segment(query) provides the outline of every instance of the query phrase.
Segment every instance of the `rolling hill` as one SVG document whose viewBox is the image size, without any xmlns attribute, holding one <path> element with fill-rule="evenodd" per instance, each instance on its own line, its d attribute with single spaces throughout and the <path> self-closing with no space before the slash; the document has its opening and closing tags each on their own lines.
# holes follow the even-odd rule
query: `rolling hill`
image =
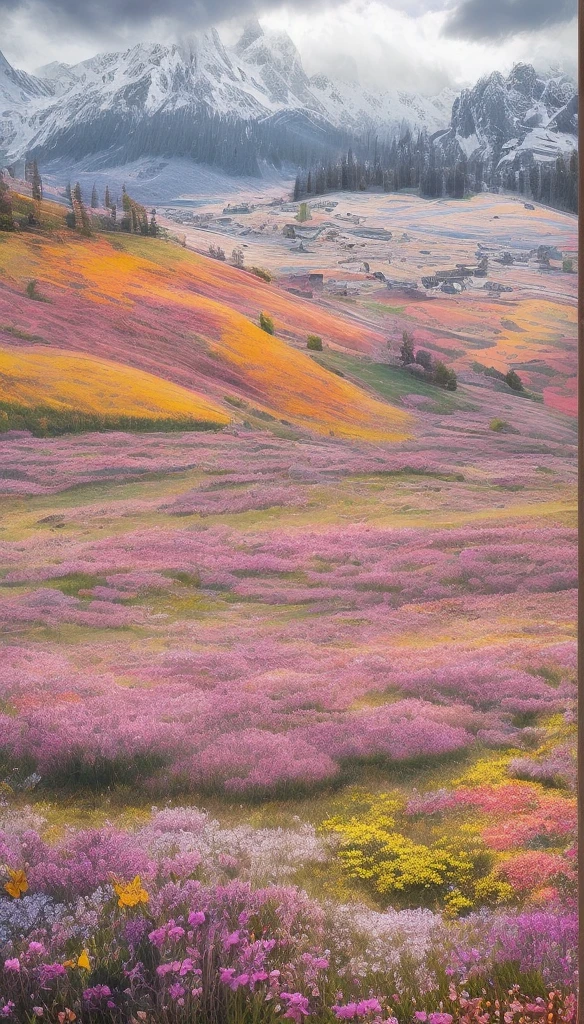
<svg viewBox="0 0 584 1024">
<path fill-rule="evenodd" d="M 195 405 L 205 399 L 212 420 L 219 405 L 225 418 L 245 419 L 252 415 L 325 434 L 376 440 L 401 440 L 411 432 L 412 418 L 404 411 L 377 400 L 353 384 L 324 368 L 293 343 L 305 343 L 308 332 L 318 332 L 328 345 L 358 349 L 381 339 L 374 331 L 345 321 L 242 271 L 193 254 L 171 242 L 121 234 L 83 238 L 64 227 L 50 230 L 23 230 L 0 241 L 0 342 L 6 347 L 54 346 L 56 353 L 42 352 L 48 368 L 64 358 L 63 352 L 116 362 L 116 416 L 136 408 L 147 409 L 153 383 L 144 373 L 160 377 L 160 410 L 164 409 L 170 383 L 192 392 Z M 276 336 L 270 336 L 256 325 L 262 309 L 275 318 Z M 128 399 L 122 399 L 121 367 L 143 372 L 143 377 L 124 378 Z M 34 373 L 42 399 L 44 384 L 40 371 Z M 31 279 L 36 281 L 32 298 L 26 291 Z"/>
</svg>

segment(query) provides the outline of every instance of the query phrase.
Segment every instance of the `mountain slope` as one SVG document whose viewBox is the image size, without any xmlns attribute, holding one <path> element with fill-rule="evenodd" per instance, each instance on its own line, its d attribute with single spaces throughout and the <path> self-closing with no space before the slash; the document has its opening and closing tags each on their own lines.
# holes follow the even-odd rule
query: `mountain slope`
<svg viewBox="0 0 584 1024">
<path fill-rule="evenodd" d="M 575 83 L 558 71 L 540 74 L 529 64 L 517 64 L 507 77 L 495 71 L 458 95 L 450 88 L 431 98 L 396 90 L 372 92 L 354 83 L 333 80 L 322 74 L 307 76 L 293 41 L 283 32 L 264 31 L 257 21 L 249 23 L 235 47 L 224 46 L 215 28 L 173 46 L 139 44 L 121 53 L 103 53 L 72 66 L 56 62 L 39 69 L 37 77 L 15 70 L 0 56 L 0 163 L 10 164 L 32 154 L 45 165 L 50 161 L 66 166 L 82 161 L 89 172 L 147 158 L 188 159 L 241 176 L 259 176 L 262 161 L 276 167 L 306 166 L 338 157 L 372 129 L 382 140 L 402 134 L 405 128 L 424 130 L 438 139 L 453 162 L 463 156 L 481 160 L 491 172 L 503 162 L 518 169 L 577 148 L 577 95 Z"/>
<path fill-rule="evenodd" d="M 576 86 L 572 80 L 558 72 L 547 76 L 539 75 L 531 65 L 521 63 L 516 65 L 506 78 L 498 72 L 481 78 L 473 88 L 464 90 L 453 106 L 451 128 L 441 136 L 442 146 L 456 149 L 467 157 L 481 158 L 493 169 L 502 163 L 510 163 L 522 168 L 536 161 L 546 161 L 577 148 L 578 110 Z"/>
<path fill-rule="evenodd" d="M 278 139 L 277 130 L 283 126 L 277 115 L 294 113 L 303 125 L 302 137 L 322 146 L 345 144 L 344 132 L 362 132 L 367 126 L 394 132 L 406 121 L 412 127 L 424 127 L 432 132 L 447 125 L 454 93 L 448 90 L 432 100 L 399 92 L 374 94 L 354 84 L 336 83 L 323 76 L 307 77 L 294 42 L 284 33 L 266 32 L 256 23 L 249 24 L 237 46 L 227 50 L 215 29 L 190 39 L 180 46 L 138 45 L 122 53 L 101 54 L 71 67 L 57 62 L 40 69 L 38 80 L 12 70 L 6 61 L 0 67 L 0 102 L 5 109 L 0 126 L 0 154 L 5 160 L 21 158 L 29 151 L 40 157 L 67 156 L 77 159 L 89 154 L 115 150 L 118 162 L 146 155 L 191 156 L 212 161 L 194 145 L 194 137 L 209 129 L 209 118 L 223 118 L 233 122 L 264 124 L 263 131 L 256 127 L 255 148 L 266 139 L 266 146 Z M 14 83 L 20 77 L 31 80 L 20 88 Z M 237 142 L 245 148 L 245 131 Z M 219 164 L 221 154 L 211 154 Z"/>
</svg>

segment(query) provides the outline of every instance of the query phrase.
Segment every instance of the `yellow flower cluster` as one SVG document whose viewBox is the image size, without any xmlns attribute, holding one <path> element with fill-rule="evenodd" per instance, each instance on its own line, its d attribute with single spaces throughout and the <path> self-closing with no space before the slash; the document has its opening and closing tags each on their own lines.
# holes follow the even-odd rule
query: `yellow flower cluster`
<svg viewBox="0 0 584 1024">
<path fill-rule="evenodd" d="M 13 898 L 17 899 L 28 890 L 29 886 L 25 871 L 21 869 L 15 870 L 5 868 L 9 876 L 9 881 L 5 883 L 4 888 L 7 893 Z"/>
<path fill-rule="evenodd" d="M 485 757 L 478 760 L 459 778 L 453 780 L 453 786 L 476 787 L 484 785 L 494 786 L 509 782 L 510 778 L 508 770 L 508 766 L 513 759 L 522 755 L 522 751 L 515 749 L 507 751 L 503 756 Z"/>
<path fill-rule="evenodd" d="M 113 888 L 118 896 L 118 905 L 121 907 L 133 907 L 139 904 L 146 904 L 149 900 L 149 895 L 142 885 L 140 876 L 138 875 L 130 882 L 126 883 L 116 882 Z"/>
<path fill-rule="evenodd" d="M 399 809 L 398 803 L 383 794 L 361 799 L 358 813 L 339 814 L 325 821 L 322 827 L 340 838 L 339 858 L 350 877 L 366 884 L 378 896 L 398 903 L 416 905 L 422 903 L 442 906 L 449 914 L 458 914 L 470 909 L 477 903 L 496 904 L 507 900 L 513 896 L 513 889 L 486 873 L 491 865 L 491 858 L 476 834 L 476 827 L 470 823 L 458 825 L 444 836 L 439 836 L 427 843 L 414 840 L 399 830 L 394 811 Z"/>
<path fill-rule="evenodd" d="M 91 966 L 87 949 L 84 949 L 78 957 L 67 960 L 63 963 L 63 967 L 74 968 L 80 968 L 89 971 Z"/>
</svg>

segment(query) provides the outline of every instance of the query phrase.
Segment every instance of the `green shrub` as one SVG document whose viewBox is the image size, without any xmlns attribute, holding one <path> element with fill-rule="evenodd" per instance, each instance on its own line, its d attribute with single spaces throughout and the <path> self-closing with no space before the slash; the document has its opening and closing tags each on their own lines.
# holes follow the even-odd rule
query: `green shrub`
<svg viewBox="0 0 584 1024">
<path fill-rule="evenodd" d="M 563 260 L 562 266 L 563 272 L 568 273 L 574 273 L 574 266 L 573 259 L 567 258 Z"/>
<path fill-rule="evenodd" d="M 260 328 L 270 335 L 274 335 L 275 331 L 273 319 L 267 314 L 264 312 L 260 312 L 259 319 L 259 324 Z"/>
<path fill-rule="evenodd" d="M 447 367 L 442 361 L 436 361 L 433 370 L 433 375 L 434 381 L 438 386 L 450 391 L 455 391 L 457 388 L 457 377 L 455 372 Z"/>
<path fill-rule="evenodd" d="M 504 430 L 507 426 L 507 421 L 501 419 L 496 417 L 491 420 L 489 424 L 489 429 L 496 432 L 500 432 Z"/>
<path fill-rule="evenodd" d="M 37 288 L 37 280 L 32 280 L 27 283 L 25 291 L 27 296 L 31 299 L 44 302 L 48 301 L 39 292 Z"/>
<path fill-rule="evenodd" d="M 505 381 L 510 388 L 515 391 L 524 391 L 524 386 L 518 374 L 512 369 L 508 371 L 505 377 Z"/>
<path fill-rule="evenodd" d="M 269 272 L 264 269 L 259 267 L 254 266 L 249 269 L 254 275 L 268 283 L 272 282 L 272 276 Z"/>
<path fill-rule="evenodd" d="M 312 351 L 322 351 L 323 349 L 322 339 L 319 335 L 310 334 L 307 338 L 307 348 Z"/>
<path fill-rule="evenodd" d="M 414 342 L 413 336 L 404 330 L 402 334 L 402 344 L 400 348 L 400 361 L 404 366 L 413 363 L 415 359 Z"/>
<path fill-rule="evenodd" d="M 420 365 L 426 370 L 431 371 L 433 366 L 433 360 L 431 354 L 425 350 L 421 349 L 416 352 L 415 357 L 415 362 Z"/>
</svg>

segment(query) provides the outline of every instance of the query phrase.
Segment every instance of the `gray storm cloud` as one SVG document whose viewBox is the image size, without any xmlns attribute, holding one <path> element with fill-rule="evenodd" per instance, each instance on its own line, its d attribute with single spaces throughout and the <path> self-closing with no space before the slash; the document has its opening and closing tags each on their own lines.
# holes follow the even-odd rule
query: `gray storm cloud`
<svg viewBox="0 0 584 1024">
<path fill-rule="evenodd" d="M 9 0 L 8 0 L 0 0 L 0 19 L 3 12 L 23 15 L 41 20 L 46 25 L 65 27 L 70 31 L 107 35 L 114 28 L 141 27 L 153 21 L 163 19 L 178 26 L 205 27 L 236 16 L 253 12 L 258 6 L 254 0 L 165 0 L 162 5 L 159 0 Z M 265 6 L 277 6 L 268 2 Z"/>
<path fill-rule="evenodd" d="M 163 20 L 178 27 L 202 28 L 228 20 L 280 7 L 283 0 L 165 0 L 164 5 L 157 0 L 49 0 L 0 0 L 0 12 L 36 16 L 46 25 L 66 28 L 69 32 L 84 33 L 107 36 L 112 30 L 143 26 L 154 20 Z M 388 7 L 415 16 L 452 7 L 452 12 L 446 23 L 444 34 L 451 37 L 490 41 L 506 38 L 518 33 L 537 30 L 569 21 L 576 13 L 577 0 L 462 0 L 456 4 L 451 0 L 388 0 Z M 323 6 L 323 0 L 288 0 L 287 6 L 309 9 Z"/>
<path fill-rule="evenodd" d="M 463 0 L 453 12 L 447 21 L 444 30 L 444 35 L 475 41 L 498 41 L 523 32 L 535 32 L 550 27 L 567 23 L 577 16 L 577 0 L 487 0 Z"/>
</svg>

